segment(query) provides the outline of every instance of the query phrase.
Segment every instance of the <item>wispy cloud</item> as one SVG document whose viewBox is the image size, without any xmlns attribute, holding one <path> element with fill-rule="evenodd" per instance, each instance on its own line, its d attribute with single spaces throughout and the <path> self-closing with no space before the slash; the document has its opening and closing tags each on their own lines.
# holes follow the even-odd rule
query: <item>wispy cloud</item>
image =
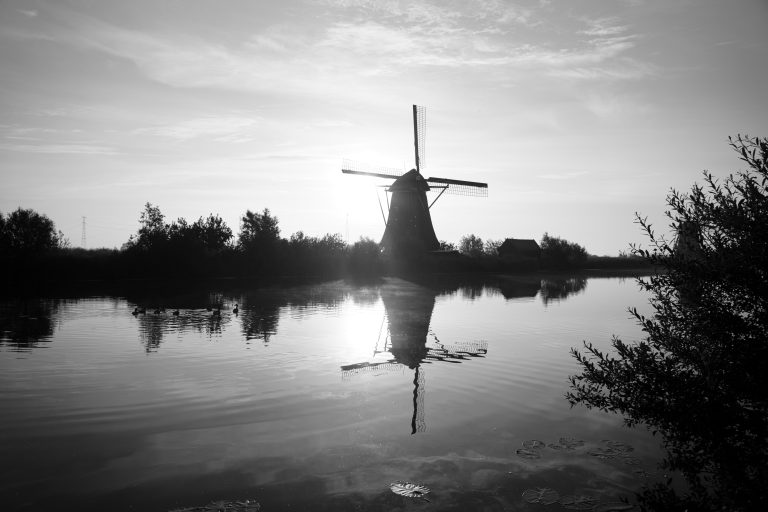
<svg viewBox="0 0 768 512">
<path fill-rule="evenodd" d="M 88 155 L 114 155 L 120 152 L 115 148 L 101 145 L 85 144 L 79 142 L 65 143 L 52 144 L 48 143 L 26 144 L 0 144 L 0 151 L 6 151 L 45 154 L 65 154 Z"/>
<path fill-rule="evenodd" d="M 538 175 L 538 178 L 542 179 L 553 180 L 567 180 L 576 178 L 590 174 L 586 171 L 571 171 L 573 172 L 551 173 Z"/>
<path fill-rule="evenodd" d="M 249 135 L 255 127 L 260 125 L 261 119 L 250 117 L 232 117 L 206 117 L 191 119 L 172 124 L 137 129 L 138 134 L 148 134 L 176 139 L 184 141 L 202 137 L 212 138 L 217 141 L 228 142 L 242 142 L 254 139 Z"/>
<path fill-rule="evenodd" d="M 487 79 L 516 79 L 521 69 L 541 76 L 587 80 L 625 80 L 642 78 L 654 73 L 653 67 L 627 55 L 637 45 L 637 37 L 616 18 L 570 20 L 571 26 L 558 29 L 558 38 L 547 38 L 546 27 L 540 27 L 536 10 L 521 8 L 500 0 L 464 2 L 447 6 L 425 2 L 373 2 L 365 0 L 324 0 L 324 5 L 338 11 L 335 17 L 326 14 L 319 26 L 307 27 L 282 23 L 236 38 L 215 41 L 190 34 L 149 32 L 124 28 L 81 14 L 62 9 L 57 15 L 64 27 L 56 36 L 57 42 L 92 49 L 130 61 L 149 79 L 169 86 L 317 96 L 346 96 L 365 93 L 373 97 L 384 87 L 378 80 L 383 77 L 396 78 L 427 68 L 453 70 L 465 68 L 469 71 L 488 70 Z M 193 138 L 195 133 L 220 129 L 209 122 L 157 133 L 179 138 Z M 521 37 L 513 27 L 536 33 L 536 38 Z"/>
</svg>

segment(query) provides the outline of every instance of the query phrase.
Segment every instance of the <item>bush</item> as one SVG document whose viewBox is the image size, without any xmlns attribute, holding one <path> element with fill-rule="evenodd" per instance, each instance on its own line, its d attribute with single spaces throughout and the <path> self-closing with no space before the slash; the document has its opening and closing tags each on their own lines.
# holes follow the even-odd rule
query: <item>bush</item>
<svg viewBox="0 0 768 512">
<path fill-rule="evenodd" d="M 45 215 L 38 213 L 31 209 L 24 209 L 20 208 L 5 216 L 0 212 L 0 254 L 7 255 L 36 255 L 54 249 L 65 248 L 69 244 L 61 232 L 56 230 L 54 222 Z"/>
<path fill-rule="evenodd" d="M 614 355 L 607 355 L 585 341 L 585 352 L 571 350 L 581 366 L 581 373 L 571 377 L 570 403 L 622 414 L 628 426 L 643 424 L 662 435 L 667 452 L 664 465 L 683 474 L 689 489 L 681 494 L 664 484 L 644 491 L 642 498 L 646 507 L 658 510 L 711 510 L 750 511 L 763 509 L 768 500 L 768 374 L 765 370 L 768 360 L 768 235 L 768 139 L 737 138 L 730 143 L 749 168 L 718 183 L 708 172 L 704 173 L 705 186 L 695 185 L 687 195 L 672 190 L 667 200 L 674 240 L 658 237 L 644 218 L 637 218 L 650 240 L 652 250 L 634 249 L 634 253 L 664 271 L 639 282 L 651 295 L 652 318 L 630 310 L 644 331 L 645 338 L 632 344 L 613 337 Z"/>
<path fill-rule="evenodd" d="M 541 251 L 541 259 L 543 267 L 556 268 L 573 268 L 582 267 L 587 259 L 587 252 L 585 248 L 576 243 L 568 241 L 558 237 L 551 236 L 545 232 L 540 243 Z"/>
<path fill-rule="evenodd" d="M 462 236 L 459 243 L 459 251 L 463 254 L 475 257 L 482 255 L 484 251 L 484 247 L 483 240 L 473 234 Z"/>
</svg>

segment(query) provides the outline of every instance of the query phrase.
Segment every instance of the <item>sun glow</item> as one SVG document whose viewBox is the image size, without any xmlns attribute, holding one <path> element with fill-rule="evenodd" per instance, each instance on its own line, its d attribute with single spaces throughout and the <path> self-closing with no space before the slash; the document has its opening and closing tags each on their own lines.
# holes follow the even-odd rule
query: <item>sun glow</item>
<svg viewBox="0 0 768 512">
<path fill-rule="evenodd" d="M 373 304 L 360 304 L 351 299 L 343 306 L 343 324 L 340 334 L 341 338 L 340 342 L 344 349 L 343 358 L 346 364 L 352 364 L 374 360 L 375 350 L 382 350 L 387 331 L 383 302 L 378 297 Z"/>
</svg>

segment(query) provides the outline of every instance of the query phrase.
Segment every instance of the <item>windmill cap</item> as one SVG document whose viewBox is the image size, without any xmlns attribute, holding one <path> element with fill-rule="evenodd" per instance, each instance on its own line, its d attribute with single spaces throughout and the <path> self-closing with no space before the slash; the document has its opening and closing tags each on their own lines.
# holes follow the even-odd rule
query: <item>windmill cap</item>
<svg viewBox="0 0 768 512">
<path fill-rule="evenodd" d="M 412 169 L 396 179 L 394 183 L 389 188 L 390 191 L 407 190 L 418 190 L 429 191 L 430 187 L 422 175 L 415 169 Z"/>
</svg>

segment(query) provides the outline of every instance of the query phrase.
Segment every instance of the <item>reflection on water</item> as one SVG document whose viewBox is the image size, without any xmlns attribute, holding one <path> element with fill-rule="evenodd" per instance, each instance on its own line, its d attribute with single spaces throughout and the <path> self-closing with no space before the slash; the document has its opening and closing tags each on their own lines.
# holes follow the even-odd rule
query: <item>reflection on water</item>
<svg viewBox="0 0 768 512">
<path fill-rule="evenodd" d="M 545 305 L 551 302 L 564 299 L 571 295 L 582 292 L 585 288 L 588 280 L 582 276 L 577 277 L 573 277 L 550 279 L 541 279 L 541 289 L 540 289 L 542 300 Z"/>
<path fill-rule="evenodd" d="M 400 282 L 382 286 L 380 293 L 384 305 L 387 330 L 382 344 L 380 333 L 373 351 L 373 361 L 367 361 L 341 366 L 343 377 L 348 378 L 362 371 L 396 370 L 405 367 L 414 371 L 413 384 L 413 411 L 411 421 L 411 434 L 427 431 L 424 417 L 425 379 L 422 364 L 437 362 L 459 363 L 474 357 L 483 357 L 487 352 L 487 343 L 483 341 L 475 341 L 443 344 L 429 328 L 436 297 L 441 291 L 408 282 Z M 471 300 L 482 295 L 482 285 L 460 287 L 462 296 Z M 391 357 L 383 361 L 375 362 L 377 358 L 388 353 Z"/>
<path fill-rule="evenodd" d="M 0 347 L 4 346 L 13 351 L 23 352 L 28 351 L 38 346 L 40 342 L 46 342 L 51 340 L 57 323 L 57 315 L 61 301 L 54 299 L 22 299 L 17 301 L 0 302 Z"/>
<path fill-rule="evenodd" d="M 643 433 L 624 432 L 619 421 L 569 407 L 563 396 L 574 364 L 568 350 L 582 339 L 609 339 L 613 332 L 628 338 L 625 306 L 638 303 L 638 290 L 614 280 L 552 277 L 504 277 L 412 281 L 393 278 L 365 284 L 341 282 L 280 287 L 155 290 L 74 299 L 0 300 L 0 460 L 13 462 L 0 467 L 0 493 L 8 510 L 41 510 L 53 502 L 60 509 L 162 511 L 224 499 L 256 498 L 266 510 L 391 510 L 406 504 L 388 490 L 391 481 L 417 481 L 432 488 L 433 509 L 530 510 L 520 496 L 527 487 L 556 487 L 561 493 L 631 496 L 639 477 L 621 462 L 598 460 L 586 454 L 546 448 L 539 459 L 522 459 L 516 452 L 525 440 L 540 439 L 548 443 L 573 436 L 594 449 L 603 438 L 631 443 L 644 468 L 655 458 L 654 445 Z"/>
</svg>

